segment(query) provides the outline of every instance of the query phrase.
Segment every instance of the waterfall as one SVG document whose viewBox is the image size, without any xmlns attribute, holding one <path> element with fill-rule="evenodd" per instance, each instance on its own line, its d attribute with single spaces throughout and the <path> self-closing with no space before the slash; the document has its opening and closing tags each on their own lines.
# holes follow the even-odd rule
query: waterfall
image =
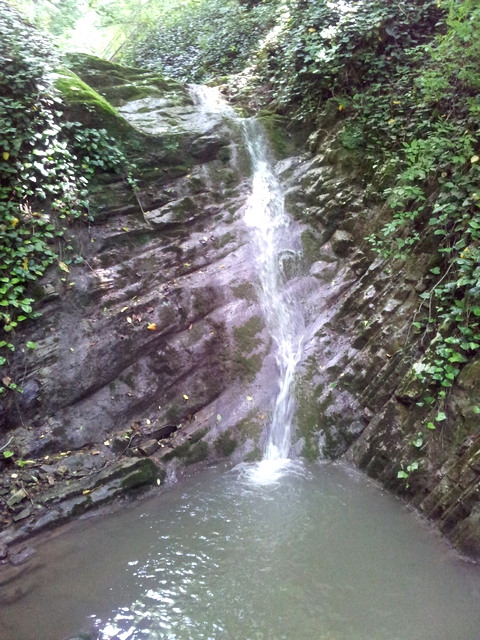
<svg viewBox="0 0 480 640">
<path fill-rule="evenodd" d="M 274 172 L 267 141 L 261 123 L 254 118 L 239 118 L 230 106 L 223 101 L 217 89 L 192 85 L 190 90 L 203 118 L 225 116 L 241 125 L 246 146 L 250 156 L 252 168 L 252 190 L 247 202 L 244 221 L 251 228 L 256 264 L 260 283 L 259 296 L 268 329 L 275 346 L 275 355 L 279 373 L 278 380 L 278 389 L 274 405 L 264 456 L 265 461 L 280 461 L 288 458 L 291 445 L 291 429 L 295 406 L 294 385 L 296 368 L 300 360 L 304 330 L 303 319 L 288 292 L 283 272 L 280 256 L 287 250 L 295 250 L 289 230 L 290 220 L 285 210 L 283 189 Z"/>
<path fill-rule="evenodd" d="M 276 359 L 279 371 L 279 386 L 272 416 L 264 458 L 268 460 L 279 460 L 288 458 L 291 443 L 291 427 L 294 410 L 294 379 L 296 367 L 300 359 L 303 333 L 303 323 L 300 314 L 296 312 L 294 302 L 288 295 L 280 261 L 280 254 L 292 244 L 289 230 L 290 220 L 285 211 L 283 190 L 275 174 L 269 157 L 267 141 L 260 123 L 253 118 L 242 121 L 244 136 L 252 164 L 252 191 L 247 203 L 245 221 L 252 230 L 255 248 L 256 260 L 260 282 L 260 298 L 268 327 L 276 348 Z"/>
</svg>

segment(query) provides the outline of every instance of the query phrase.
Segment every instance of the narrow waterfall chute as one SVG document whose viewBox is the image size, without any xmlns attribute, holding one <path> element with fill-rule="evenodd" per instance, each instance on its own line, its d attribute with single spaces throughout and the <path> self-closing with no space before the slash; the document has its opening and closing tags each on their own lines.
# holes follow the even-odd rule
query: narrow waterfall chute
<svg viewBox="0 0 480 640">
<path fill-rule="evenodd" d="M 259 296 L 268 329 L 275 346 L 275 354 L 278 371 L 278 389 L 272 410 L 272 417 L 264 452 L 264 462 L 283 461 L 288 459 L 291 446 L 291 431 L 295 405 L 294 383 L 296 369 L 301 357 L 303 337 L 305 332 L 303 319 L 289 293 L 284 273 L 282 256 L 287 252 L 297 253 L 296 247 L 292 245 L 292 235 L 289 229 L 291 222 L 284 205 L 284 192 L 275 172 L 268 145 L 261 123 L 256 118 L 240 118 L 222 98 L 217 88 L 191 85 L 192 95 L 199 106 L 201 115 L 206 118 L 223 116 L 235 121 L 241 126 L 245 143 L 251 160 L 252 172 L 252 189 L 246 205 L 244 220 L 251 231 L 259 282 Z M 265 465 L 265 476 L 275 475 L 270 465 Z"/>
<path fill-rule="evenodd" d="M 260 123 L 253 118 L 242 121 L 245 139 L 252 163 L 252 192 L 248 200 L 244 221 L 251 227 L 254 241 L 260 284 L 260 298 L 269 330 L 276 347 L 276 359 L 279 372 L 279 386 L 274 407 L 264 456 L 265 460 L 282 460 L 288 458 L 291 445 L 291 428 L 295 405 L 294 386 L 296 368 L 300 360 L 304 330 L 303 319 L 289 296 L 284 277 L 280 255 L 286 250 L 290 249 L 291 236 L 289 232 L 290 220 L 285 210 L 283 188 L 275 175 L 269 156 L 267 142 Z"/>
</svg>

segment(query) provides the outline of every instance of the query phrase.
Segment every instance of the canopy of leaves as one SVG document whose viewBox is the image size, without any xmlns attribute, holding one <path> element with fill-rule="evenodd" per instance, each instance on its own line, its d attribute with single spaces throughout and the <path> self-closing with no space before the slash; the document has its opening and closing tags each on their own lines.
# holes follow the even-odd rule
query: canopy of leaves
<svg viewBox="0 0 480 640">
<path fill-rule="evenodd" d="M 275 12 L 277 5 L 275 1 L 259 3 L 251 7 L 236 0 L 192 0 L 178 5 L 164 16 L 162 21 L 144 33 L 141 38 L 127 47 L 124 57 L 129 63 L 154 69 L 164 74 L 184 81 L 203 82 L 213 77 L 238 72 L 250 63 L 252 54 L 261 39 L 275 25 Z"/>
</svg>

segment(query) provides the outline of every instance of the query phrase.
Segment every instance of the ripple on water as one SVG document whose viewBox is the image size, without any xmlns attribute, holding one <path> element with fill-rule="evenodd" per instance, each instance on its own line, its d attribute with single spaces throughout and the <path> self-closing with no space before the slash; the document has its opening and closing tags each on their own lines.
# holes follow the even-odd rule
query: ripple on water
<svg viewBox="0 0 480 640">
<path fill-rule="evenodd" d="M 360 475 L 338 465 L 310 466 L 291 460 L 283 465 L 240 465 L 228 472 L 210 468 L 169 492 L 104 519 L 89 523 L 37 550 L 43 566 L 36 571 L 36 588 L 16 604 L 0 607 L 0 638 L 8 640 L 39 640 L 39 627 L 42 640 L 65 640 L 91 625 L 95 640 L 357 640 L 480 640 L 480 573 L 477 567 L 466 565 L 451 555 L 444 544 L 403 506 Z"/>
</svg>

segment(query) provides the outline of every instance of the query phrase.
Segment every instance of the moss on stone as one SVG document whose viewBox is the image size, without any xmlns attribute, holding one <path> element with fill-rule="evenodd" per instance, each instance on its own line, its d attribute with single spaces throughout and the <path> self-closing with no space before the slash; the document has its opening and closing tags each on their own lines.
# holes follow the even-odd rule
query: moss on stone
<svg viewBox="0 0 480 640">
<path fill-rule="evenodd" d="M 278 114 L 268 111 L 262 111 L 258 114 L 258 118 L 262 124 L 265 130 L 272 149 L 277 157 L 284 158 L 293 152 L 294 146 L 293 139 L 287 134 L 287 128 L 288 120 Z"/>
<path fill-rule="evenodd" d="M 249 382 L 254 382 L 255 376 L 260 370 L 263 364 L 264 354 L 254 354 L 248 357 L 236 352 L 233 357 L 233 370 L 234 376 L 239 377 Z"/>
<path fill-rule="evenodd" d="M 153 482 L 157 475 L 157 467 L 151 459 L 145 458 L 147 459 L 141 461 L 141 462 L 134 471 L 130 473 L 122 480 L 121 485 L 122 489 L 127 490 L 146 484 Z"/>
<path fill-rule="evenodd" d="M 261 344 L 261 339 L 255 337 L 264 329 L 264 322 L 260 316 L 253 316 L 244 324 L 234 329 L 235 340 L 240 351 L 244 354 L 249 354 Z"/>
<path fill-rule="evenodd" d="M 194 444 L 198 442 L 207 434 L 208 430 L 207 427 L 196 432 L 191 436 L 190 441 L 191 444 Z"/>
<path fill-rule="evenodd" d="M 200 462 L 206 458 L 208 454 L 208 444 L 204 441 L 200 441 L 191 446 L 187 454 L 184 459 L 185 465 L 189 465 Z"/>
<path fill-rule="evenodd" d="M 263 429 L 261 422 L 257 419 L 256 414 L 256 410 L 252 410 L 245 418 L 237 423 L 234 428 L 241 438 L 244 443 L 249 439 L 253 439 L 255 443 L 258 443 L 261 434 Z"/>
<path fill-rule="evenodd" d="M 128 138 L 135 134 L 135 130 L 118 112 L 112 104 L 70 70 L 63 69 L 58 72 L 55 85 L 62 95 L 67 105 L 71 119 L 77 119 L 90 126 L 105 128 L 109 134 L 116 138 Z"/>
<path fill-rule="evenodd" d="M 164 456 L 164 460 L 167 462 L 175 458 L 180 458 L 186 464 L 191 464 L 198 461 L 196 458 L 200 456 L 206 445 L 208 454 L 208 444 L 200 441 L 206 434 L 208 430 L 204 428 L 193 434 L 189 440 L 187 440 Z M 199 447 L 196 445 L 202 445 Z"/>
<path fill-rule="evenodd" d="M 306 262 L 310 265 L 317 261 L 319 258 L 319 254 L 321 245 L 320 241 L 316 236 L 312 229 L 307 229 L 301 234 L 301 238 L 303 253 Z"/>
<path fill-rule="evenodd" d="M 228 232 L 214 239 L 213 245 L 216 250 L 221 249 L 231 242 L 235 240 L 236 237 L 234 233 Z"/>
<path fill-rule="evenodd" d="M 246 462 L 253 462 L 260 461 L 262 458 L 262 453 L 259 447 L 257 445 L 252 451 L 245 455 L 244 460 Z"/>
<path fill-rule="evenodd" d="M 108 90 L 122 84 L 153 87 L 163 93 L 178 93 L 180 98 L 178 104 L 192 104 L 192 100 L 188 92 L 183 85 L 174 80 L 165 78 L 158 74 L 140 68 L 124 66 L 92 55 L 81 53 L 69 53 L 67 57 L 68 66 L 90 85 L 96 87 L 103 87 Z"/>
<path fill-rule="evenodd" d="M 248 282 L 245 282 L 235 287 L 232 287 L 232 293 L 236 298 L 245 300 L 253 302 L 257 300 L 257 297 L 254 285 Z"/>
<path fill-rule="evenodd" d="M 236 448 L 238 444 L 237 440 L 233 437 L 231 430 L 227 430 L 220 435 L 215 441 L 214 444 L 216 450 L 219 455 L 226 457 L 230 456 Z"/>
<path fill-rule="evenodd" d="M 297 391 L 297 400 L 296 423 L 297 425 L 296 436 L 304 440 L 302 454 L 307 460 L 312 461 L 318 459 L 320 454 L 318 438 L 319 426 L 319 409 L 318 402 L 323 390 L 323 385 L 319 385 L 313 389 L 308 385 L 299 385 L 299 391 Z"/>
</svg>

